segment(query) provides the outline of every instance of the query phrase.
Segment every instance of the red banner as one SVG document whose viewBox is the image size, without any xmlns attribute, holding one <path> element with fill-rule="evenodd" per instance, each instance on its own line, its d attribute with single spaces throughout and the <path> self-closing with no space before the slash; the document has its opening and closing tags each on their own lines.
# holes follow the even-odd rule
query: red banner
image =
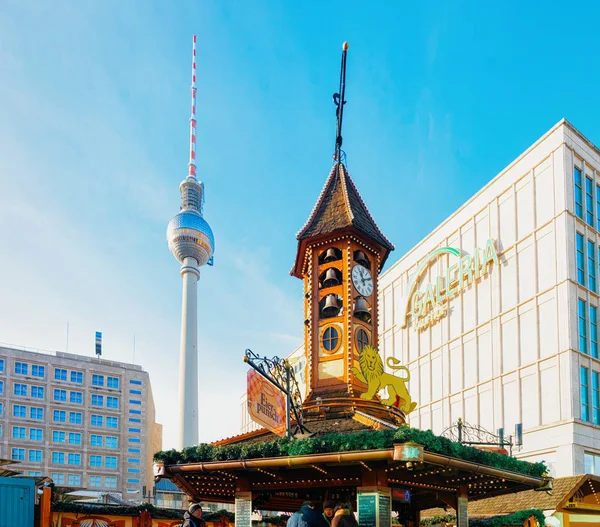
<svg viewBox="0 0 600 527">
<path fill-rule="evenodd" d="M 254 422 L 270 430 L 279 436 L 284 437 L 286 432 L 285 428 L 286 424 L 285 413 L 285 396 L 267 380 L 254 370 L 250 369 L 247 375 L 247 403 L 250 416 Z"/>
</svg>

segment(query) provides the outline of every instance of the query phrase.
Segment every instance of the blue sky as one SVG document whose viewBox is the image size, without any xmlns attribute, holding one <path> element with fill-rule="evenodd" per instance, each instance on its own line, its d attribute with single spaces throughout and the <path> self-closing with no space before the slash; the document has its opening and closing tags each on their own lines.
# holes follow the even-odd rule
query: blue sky
<svg viewBox="0 0 600 527">
<path fill-rule="evenodd" d="M 245 388 L 244 348 L 268 355 L 285 355 L 299 344 L 302 336 L 301 281 L 288 276 L 295 254 L 295 235 L 308 216 L 331 166 L 335 123 L 331 94 L 336 91 L 342 41 L 350 42 L 344 134 L 348 168 L 380 227 L 396 245 L 389 266 L 564 116 L 593 141 L 600 144 L 600 123 L 597 19 L 600 9 L 594 2 L 569 5 L 549 2 L 384 2 L 182 1 L 178 2 L 6 0 L 0 6 L 0 321 L 0 341 L 49 350 L 65 350 L 65 324 L 70 323 L 69 352 L 93 354 L 94 330 L 103 330 L 105 358 L 130 361 L 136 334 L 136 360 L 150 373 L 166 448 L 174 445 L 181 286 L 178 265 L 166 247 L 166 223 L 179 210 L 178 184 L 186 175 L 188 135 L 191 34 L 198 33 L 198 174 L 206 183 L 205 215 L 216 236 L 215 267 L 203 269 L 200 284 L 201 440 L 212 440 L 238 432 L 240 395 Z"/>
</svg>

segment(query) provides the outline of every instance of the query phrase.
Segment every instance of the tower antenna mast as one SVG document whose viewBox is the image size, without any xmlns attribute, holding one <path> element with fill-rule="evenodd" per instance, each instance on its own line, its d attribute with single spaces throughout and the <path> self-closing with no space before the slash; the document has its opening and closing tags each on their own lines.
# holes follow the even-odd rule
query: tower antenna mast
<svg viewBox="0 0 600 527">
<path fill-rule="evenodd" d="M 194 33 L 193 38 L 192 67 L 191 75 L 192 77 L 191 88 L 191 105 L 190 128 L 190 148 L 189 157 L 188 176 L 195 178 L 196 176 L 196 167 L 195 163 L 196 153 L 196 36 Z"/>
<path fill-rule="evenodd" d="M 340 75 L 340 82 L 339 91 L 333 95 L 333 101 L 336 106 L 336 137 L 334 159 L 339 165 L 341 161 L 342 131 L 343 115 L 343 108 L 346 103 L 345 96 L 346 68 L 346 56 L 348 48 L 348 43 L 344 41 L 342 48 L 342 53 Z"/>
</svg>

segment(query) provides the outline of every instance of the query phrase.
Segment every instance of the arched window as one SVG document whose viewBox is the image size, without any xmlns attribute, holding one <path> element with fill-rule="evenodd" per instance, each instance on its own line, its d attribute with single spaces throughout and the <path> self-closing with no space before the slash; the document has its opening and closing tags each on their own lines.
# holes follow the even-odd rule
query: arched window
<svg viewBox="0 0 600 527">
<path fill-rule="evenodd" d="M 367 332 L 363 329 L 359 329 L 357 332 L 357 347 L 360 353 L 361 351 L 362 353 L 363 348 L 367 345 L 369 344 L 369 340 Z"/>
</svg>

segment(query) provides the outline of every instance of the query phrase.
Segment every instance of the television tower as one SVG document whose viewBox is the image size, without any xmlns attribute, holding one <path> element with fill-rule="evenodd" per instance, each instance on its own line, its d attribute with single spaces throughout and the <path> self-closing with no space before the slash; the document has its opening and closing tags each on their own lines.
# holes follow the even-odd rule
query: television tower
<svg viewBox="0 0 600 527">
<path fill-rule="evenodd" d="M 214 237 L 210 227 L 203 217 L 204 185 L 197 180 L 195 160 L 196 154 L 196 34 L 193 38 L 190 132 L 190 150 L 187 176 L 180 185 L 181 201 L 180 212 L 170 220 L 167 230 L 167 239 L 169 248 L 175 257 L 181 264 L 181 274 L 183 283 L 179 388 L 179 427 L 178 448 L 199 444 L 198 396 L 198 360 L 197 337 L 198 320 L 197 309 L 197 285 L 200 275 L 199 268 L 206 264 L 212 265 L 212 256 L 214 252 Z"/>
</svg>

